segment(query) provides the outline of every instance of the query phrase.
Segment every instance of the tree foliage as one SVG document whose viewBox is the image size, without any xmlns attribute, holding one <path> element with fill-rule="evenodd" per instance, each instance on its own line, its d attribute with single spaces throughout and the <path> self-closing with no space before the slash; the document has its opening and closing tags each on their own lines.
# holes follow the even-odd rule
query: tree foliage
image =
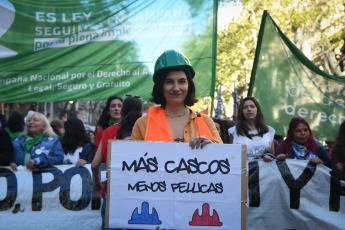
<svg viewBox="0 0 345 230">
<path fill-rule="evenodd" d="M 344 64 L 345 52 L 345 21 L 344 12 L 345 2 L 341 0 L 243 0 L 242 2 L 234 0 L 223 1 L 235 6 L 240 6 L 242 9 L 240 15 L 231 22 L 225 30 L 218 30 L 217 61 L 217 79 L 216 88 L 220 81 L 224 87 L 222 91 L 223 102 L 226 107 L 233 107 L 229 102 L 232 97 L 233 89 L 234 84 L 235 84 L 241 96 L 246 96 L 248 88 L 261 20 L 263 12 L 265 9 L 276 22 L 280 28 L 296 45 L 303 53 L 321 69 L 335 76 L 345 76 Z M 224 116 L 229 116 L 231 112 L 229 108 Z"/>
</svg>

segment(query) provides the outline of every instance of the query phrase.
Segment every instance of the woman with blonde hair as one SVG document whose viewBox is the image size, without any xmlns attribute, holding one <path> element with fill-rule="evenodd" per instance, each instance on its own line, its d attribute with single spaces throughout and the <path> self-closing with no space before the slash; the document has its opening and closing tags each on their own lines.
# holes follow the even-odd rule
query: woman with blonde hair
<svg viewBox="0 0 345 230">
<path fill-rule="evenodd" d="M 37 112 L 33 112 L 27 116 L 26 121 L 26 127 L 23 135 L 21 135 L 13 141 L 14 153 L 14 161 L 10 165 L 15 172 L 17 170 L 17 166 L 21 165 L 26 166 L 27 169 L 31 171 L 35 167 L 42 168 L 54 165 L 59 165 L 63 163 L 64 153 L 59 139 L 54 132 L 49 123 L 46 117 L 41 113 Z"/>
</svg>

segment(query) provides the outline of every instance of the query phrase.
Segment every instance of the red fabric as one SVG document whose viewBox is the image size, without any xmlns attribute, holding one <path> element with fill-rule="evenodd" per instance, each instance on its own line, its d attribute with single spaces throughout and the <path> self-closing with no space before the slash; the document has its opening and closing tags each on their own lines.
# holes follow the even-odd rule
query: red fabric
<svg viewBox="0 0 345 230">
<path fill-rule="evenodd" d="M 102 155 L 105 163 L 108 167 L 107 163 L 108 141 L 109 139 L 112 140 L 117 138 L 118 132 L 118 130 L 122 127 L 119 125 L 114 125 L 109 127 L 103 131 L 101 141 L 102 139 Z M 103 198 L 105 197 L 105 193 L 107 189 L 107 182 L 106 182 L 103 188 L 102 192 L 102 196 Z"/>
<path fill-rule="evenodd" d="M 107 163 L 108 141 L 109 139 L 112 140 L 117 138 L 118 132 L 118 130 L 122 127 L 119 125 L 113 125 L 104 130 L 102 136 L 102 153 L 105 164 L 107 165 Z"/>
</svg>

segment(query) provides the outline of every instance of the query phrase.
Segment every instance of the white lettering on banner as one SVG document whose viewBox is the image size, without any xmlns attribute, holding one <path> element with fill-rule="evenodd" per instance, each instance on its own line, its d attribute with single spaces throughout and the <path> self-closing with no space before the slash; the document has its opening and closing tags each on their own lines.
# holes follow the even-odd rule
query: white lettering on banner
<svg viewBox="0 0 345 230">
<path fill-rule="evenodd" d="M 65 80 L 69 79 L 69 73 L 67 72 L 68 73 L 58 74 L 56 75 L 48 73 L 47 75 L 42 75 L 44 76 L 36 74 L 30 76 L 30 81 L 43 81 L 60 80 Z"/>
<path fill-rule="evenodd" d="M 4 84 L 7 85 L 17 83 L 27 82 L 28 80 L 28 78 L 26 77 L 25 77 L 20 76 L 16 77 L 1 79 L 0 77 L 0 84 Z"/>
<path fill-rule="evenodd" d="M 288 104 L 284 106 L 285 114 L 292 116 L 298 116 L 307 119 L 314 129 L 318 130 L 318 125 L 325 123 L 333 127 L 340 124 L 345 120 L 345 116 L 343 112 L 345 108 L 345 102 L 344 98 L 345 94 L 345 85 L 331 80 L 330 79 L 326 80 L 323 77 L 322 81 L 314 77 L 311 81 L 312 84 L 308 83 L 302 84 L 304 83 L 297 84 L 293 86 L 286 86 L 286 90 L 287 96 L 292 98 L 293 104 Z"/>
<path fill-rule="evenodd" d="M 60 21 L 64 23 L 78 22 L 85 21 L 89 21 L 92 14 L 92 11 L 88 12 L 84 12 L 68 13 L 61 13 L 61 14 L 49 12 L 50 13 L 42 12 L 36 12 L 36 22 L 43 22 L 54 23 L 58 21 Z"/>
<path fill-rule="evenodd" d="M 57 86 L 57 90 L 65 90 L 69 91 L 78 90 L 83 90 L 87 89 L 88 84 L 68 84 L 58 83 Z"/>
<path fill-rule="evenodd" d="M 321 122 L 328 122 L 335 124 L 337 123 L 340 124 L 345 120 L 345 113 L 343 116 L 343 113 L 336 114 L 332 114 L 328 116 L 325 112 L 320 111 L 316 110 L 310 110 L 310 111 L 305 108 L 298 108 L 296 111 L 296 102 L 294 102 L 293 105 L 286 105 L 285 108 L 285 113 L 288 115 L 294 116 L 298 116 L 309 119 L 317 119 Z"/>
<path fill-rule="evenodd" d="M 28 90 L 29 92 L 36 91 L 40 92 L 47 91 L 51 91 L 55 89 L 52 86 L 52 84 L 48 84 L 50 85 L 40 86 L 33 86 L 29 85 Z"/>
<path fill-rule="evenodd" d="M 130 82 L 126 81 L 121 81 L 115 82 L 111 81 L 110 83 L 98 82 L 97 83 L 96 87 L 99 88 L 106 88 L 121 87 L 128 87 L 130 86 Z"/>
<path fill-rule="evenodd" d="M 129 76 L 131 72 L 129 71 L 131 70 L 127 70 L 119 69 L 121 70 L 111 72 L 107 72 L 101 71 L 102 70 L 97 71 L 97 76 L 98 78 L 105 77 L 114 77 Z"/>
<path fill-rule="evenodd" d="M 190 21 L 177 21 L 175 22 L 166 22 L 149 24 L 129 25 L 122 25 L 111 28 L 101 29 L 103 30 L 85 31 L 89 28 L 88 25 L 79 26 L 51 27 L 35 27 L 35 34 L 38 36 L 62 36 L 60 35 L 68 36 L 66 39 L 62 38 L 34 38 L 34 50 L 35 52 L 43 49 L 67 47 L 77 45 L 82 45 L 91 42 L 111 41 L 118 40 L 130 40 L 136 38 L 149 38 L 171 36 L 189 36 L 192 32 L 192 26 Z"/>
</svg>

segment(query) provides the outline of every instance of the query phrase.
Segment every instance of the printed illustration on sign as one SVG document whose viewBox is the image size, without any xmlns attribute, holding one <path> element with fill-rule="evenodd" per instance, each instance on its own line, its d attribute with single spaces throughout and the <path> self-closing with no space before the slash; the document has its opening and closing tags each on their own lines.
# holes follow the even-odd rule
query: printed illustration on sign
<svg viewBox="0 0 345 230">
<path fill-rule="evenodd" d="M 221 226 L 224 224 L 219 221 L 219 217 L 217 212 L 214 208 L 213 213 L 213 214 L 211 217 L 209 211 L 210 210 L 209 205 L 210 204 L 204 203 L 202 207 L 202 214 L 200 217 L 198 213 L 199 210 L 197 209 L 194 213 L 192 219 L 189 223 L 190 226 Z"/>
<path fill-rule="evenodd" d="M 128 221 L 128 224 L 160 224 L 163 222 L 159 220 L 159 219 L 157 211 L 156 212 L 155 208 L 152 208 L 152 214 L 149 214 L 149 204 L 146 202 L 144 202 L 143 201 L 141 210 L 142 208 L 141 214 L 138 213 L 138 207 L 136 207 L 132 214 L 131 220 Z"/>
</svg>

